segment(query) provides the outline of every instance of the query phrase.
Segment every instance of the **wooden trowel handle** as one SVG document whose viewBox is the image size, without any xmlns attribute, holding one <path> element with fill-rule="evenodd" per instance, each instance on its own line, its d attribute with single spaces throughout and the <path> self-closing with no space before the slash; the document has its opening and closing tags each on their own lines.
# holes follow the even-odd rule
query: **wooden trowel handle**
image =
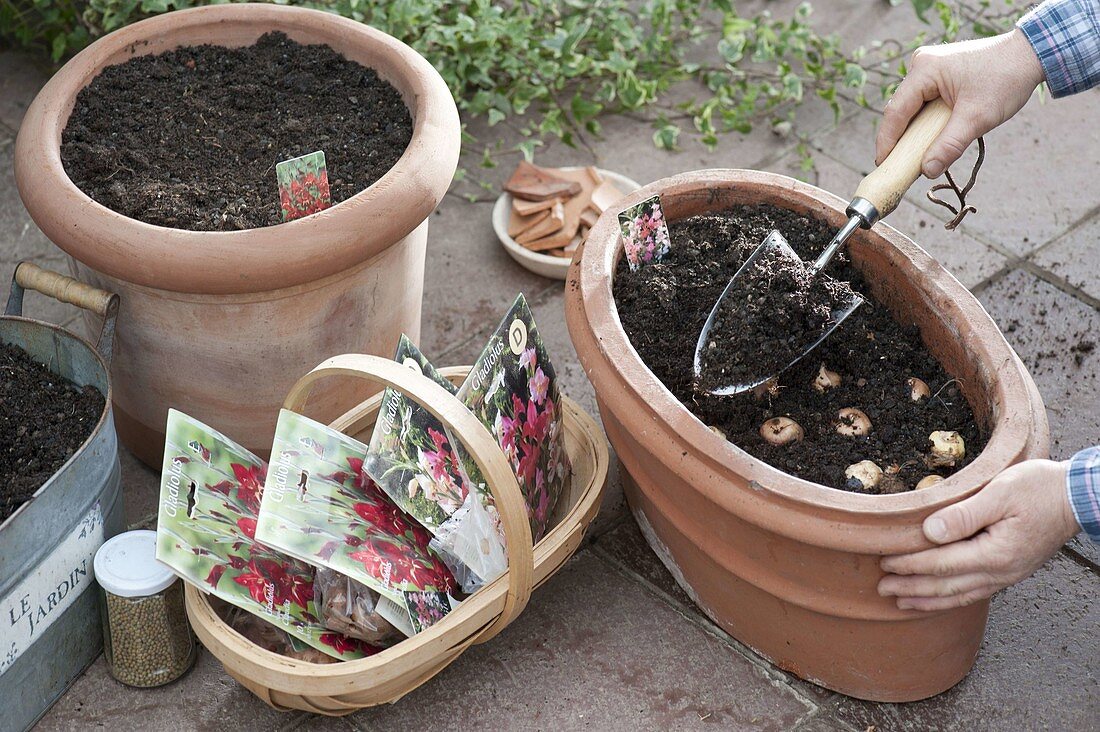
<svg viewBox="0 0 1100 732">
<path fill-rule="evenodd" d="M 898 205 L 904 194 L 920 175 L 924 155 L 932 143 L 946 125 L 952 110 L 942 99 L 937 98 L 924 106 L 913 119 L 886 159 L 861 181 L 855 193 L 856 197 L 865 199 L 875 206 L 879 220 L 892 212 Z"/>
</svg>

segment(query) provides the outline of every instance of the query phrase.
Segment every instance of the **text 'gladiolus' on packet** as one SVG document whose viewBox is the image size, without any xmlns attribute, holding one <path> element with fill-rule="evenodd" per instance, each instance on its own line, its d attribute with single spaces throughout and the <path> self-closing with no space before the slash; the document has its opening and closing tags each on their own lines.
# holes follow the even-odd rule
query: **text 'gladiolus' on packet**
<svg viewBox="0 0 1100 732">
<path fill-rule="evenodd" d="M 486 581 L 503 573 L 508 564 L 491 496 L 485 488 L 480 472 L 471 459 L 463 460 L 455 448 L 456 443 L 448 429 L 421 404 L 390 387 L 384 393 L 365 463 L 366 471 L 393 501 L 434 535 L 431 545 L 440 553 L 465 591 L 471 592 Z M 422 374 L 454 394 L 457 388 L 439 373 L 404 334 L 396 350 L 395 361 Z"/>
<path fill-rule="evenodd" d="M 358 659 L 376 653 L 378 648 L 329 630 L 320 624 L 314 598 L 314 568 L 254 539 L 267 466 L 262 460 L 216 431 L 178 411 L 169 410 L 157 529 L 157 559 L 172 568 L 185 581 L 265 620 L 307 644 L 337 659 Z"/>
<path fill-rule="evenodd" d="M 279 418 L 257 526 L 257 538 L 301 560 L 333 570 L 363 584 L 390 602 L 380 602 L 378 612 L 408 636 L 442 618 L 450 609 L 449 595 L 458 587 L 445 562 L 428 546 L 432 535 L 403 513 L 362 469 L 367 446 L 320 423 L 284 409 Z"/>
</svg>

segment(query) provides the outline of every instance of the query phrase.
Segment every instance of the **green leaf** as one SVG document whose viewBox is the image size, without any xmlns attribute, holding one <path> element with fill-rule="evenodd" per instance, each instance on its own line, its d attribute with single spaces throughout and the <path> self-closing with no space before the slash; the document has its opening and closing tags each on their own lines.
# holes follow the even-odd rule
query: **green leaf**
<svg viewBox="0 0 1100 732">
<path fill-rule="evenodd" d="M 929 21 L 926 15 L 927 11 L 933 7 L 935 0 L 911 0 L 914 11 L 918 19 L 928 25 Z"/>
<path fill-rule="evenodd" d="M 845 63 L 844 84 L 850 88 L 859 89 L 863 87 L 867 80 L 867 74 L 865 69 L 860 65 L 853 63 Z"/>
<path fill-rule="evenodd" d="M 658 148 L 666 150 L 676 150 L 681 129 L 676 125 L 672 124 L 665 124 L 656 130 L 653 135 L 653 142 Z"/>
</svg>

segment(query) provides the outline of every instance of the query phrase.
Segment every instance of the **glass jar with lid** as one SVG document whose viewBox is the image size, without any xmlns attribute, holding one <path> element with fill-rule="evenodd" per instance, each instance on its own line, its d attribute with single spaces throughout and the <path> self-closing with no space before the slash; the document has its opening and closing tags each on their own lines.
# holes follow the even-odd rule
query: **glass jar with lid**
<svg viewBox="0 0 1100 732">
<path fill-rule="evenodd" d="M 156 687 L 178 679 L 193 665 L 197 652 L 197 645 L 186 616 L 182 581 L 165 565 L 156 560 L 156 533 L 147 529 L 123 533 L 105 542 L 96 553 L 94 560 L 95 577 L 101 589 L 100 598 L 104 640 L 104 656 L 109 672 L 118 681 L 134 687 Z"/>
</svg>

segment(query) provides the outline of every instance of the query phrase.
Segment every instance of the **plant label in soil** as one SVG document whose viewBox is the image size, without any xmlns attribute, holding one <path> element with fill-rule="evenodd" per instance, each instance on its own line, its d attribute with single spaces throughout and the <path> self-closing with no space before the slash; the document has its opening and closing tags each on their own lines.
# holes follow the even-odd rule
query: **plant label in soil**
<svg viewBox="0 0 1100 732">
<path fill-rule="evenodd" d="M 445 562 L 429 546 L 432 534 L 399 509 L 363 469 L 367 446 L 327 426 L 290 411 L 281 410 L 256 531 L 256 539 L 308 563 L 329 568 L 356 581 L 405 608 L 405 593 L 449 593 L 458 587 Z M 425 627 L 442 615 L 429 608 L 429 615 L 414 619 L 413 627 Z M 408 619 L 397 627 L 409 626 Z"/>
<path fill-rule="evenodd" d="M 278 182 L 282 217 L 284 221 L 294 220 L 327 209 L 331 204 L 331 199 L 325 155 L 323 151 L 318 151 L 280 162 L 276 166 L 276 174 Z"/>
<path fill-rule="evenodd" d="M 618 218 L 623 239 L 626 258 L 631 270 L 635 271 L 645 264 L 662 261 L 670 249 L 670 238 L 659 195 L 656 195 L 618 214 Z"/>
<path fill-rule="evenodd" d="M 445 559 L 463 588 L 470 591 L 502 573 L 507 565 L 505 548 L 499 529 L 491 494 L 484 486 L 484 480 L 475 463 L 455 449 L 456 442 L 448 429 L 422 405 L 394 389 L 386 389 L 364 463 L 365 471 L 397 506 L 414 518 L 435 536 L 431 544 Z M 454 394 L 456 387 L 440 374 L 408 338 L 402 335 L 394 359 L 398 362 L 426 376 Z"/>
<path fill-rule="evenodd" d="M 169 410 L 158 516 L 156 557 L 187 582 L 266 621 L 320 651 L 338 659 L 357 659 L 376 653 L 378 648 L 327 629 L 318 622 L 319 613 L 314 601 L 314 568 L 305 562 L 296 560 L 254 539 L 268 465 L 220 433 L 176 410 Z M 193 510 L 188 511 L 189 485 L 196 485 Z"/>
<path fill-rule="evenodd" d="M 459 390 L 458 395 L 495 437 L 515 472 L 528 507 L 532 538 L 536 542 L 544 535 L 553 509 L 572 470 L 564 446 L 561 400 L 555 370 L 525 298 L 521 293 L 494 333 Z"/>
</svg>

